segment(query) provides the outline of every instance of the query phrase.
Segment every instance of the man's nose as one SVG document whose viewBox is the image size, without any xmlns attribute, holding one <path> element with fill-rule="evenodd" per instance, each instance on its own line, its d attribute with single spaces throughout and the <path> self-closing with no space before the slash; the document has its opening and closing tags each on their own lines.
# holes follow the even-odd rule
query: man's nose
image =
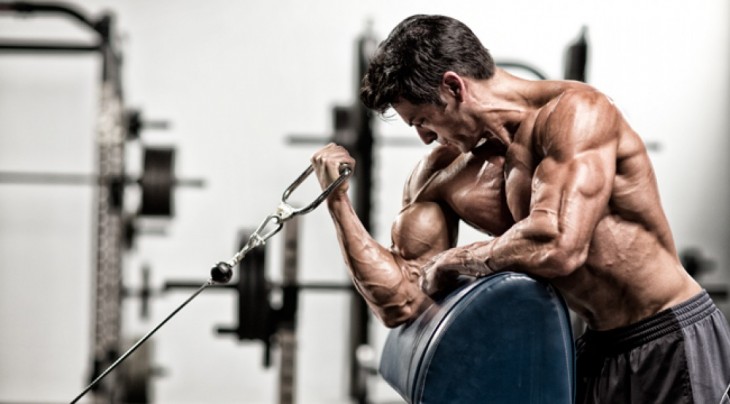
<svg viewBox="0 0 730 404">
<path fill-rule="evenodd" d="M 430 144 L 438 138 L 438 135 L 434 132 L 430 130 L 422 128 L 418 128 L 420 129 L 417 129 L 419 136 L 423 142 L 427 145 Z"/>
</svg>

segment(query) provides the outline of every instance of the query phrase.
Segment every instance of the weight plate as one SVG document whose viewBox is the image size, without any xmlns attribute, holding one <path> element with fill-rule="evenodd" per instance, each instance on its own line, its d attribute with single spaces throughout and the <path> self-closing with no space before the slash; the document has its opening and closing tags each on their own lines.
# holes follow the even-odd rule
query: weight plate
<svg viewBox="0 0 730 404">
<path fill-rule="evenodd" d="M 169 217 L 173 215 L 174 162 L 174 149 L 170 148 L 147 148 L 144 150 L 142 179 L 140 180 L 141 190 L 141 204 L 139 213 L 143 216 L 160 216 Z"/>
<path fill-rule="evenodd" d="M 265 275 L 265 247 L 258 247 L 248 252 L 240 264 L 238 288 L 239 292 L 239 338 L 243 339 L 260 340 L 264 342 L 268 342 L 275 327 L 270 323 L 273 319 L 270 301 L 270 286 Z M 248 233 L 242 240 L 241 248 L 248 239 Z"/>
</svg>

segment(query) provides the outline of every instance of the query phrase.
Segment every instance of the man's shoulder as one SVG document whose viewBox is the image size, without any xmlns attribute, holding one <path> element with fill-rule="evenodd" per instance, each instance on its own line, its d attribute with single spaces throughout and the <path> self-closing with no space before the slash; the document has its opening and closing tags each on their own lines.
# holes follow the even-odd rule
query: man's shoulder
<svg viewBox="0 0 730 404">
<path fill-rule="evenodd" d="M 422 169 L 429 171 L 437 171 L 449 166 L 452 163 L 462 154 L 457 148 L 453 146 L 438 145 L 431 149 L 428 153 L 424 155 L 420 162 Z"/>
<path fill-rule="evenodd" d="M 592 87 L 586 85 L 570 87 L 552 99 L 538 112 L 535 122 L 535 133 L 541 141 L 551 143 L 556 137 L 570 140 L 570 133 L 586 139 L 594 135 L 601 137 L 608 136 L 615 133 L 616 126 L 621 118 L 620 112 L 611 99 L 605 94 Z"/>
<path fill-rule="evenodd" d="M 541 113 L 545 120 L 557 114 L 558 116 L 567 115 L 574 116 L 580 114 L 604 113 L 617 110 L 615 105 L 612 99 L 604 93 L 588 85 L 577 85 L 569 87 L 548 102 L 542 109 Z"/>
<path fill-rule="evenodd" d="M 461 154 L 457 148 L 450 146 L 438 145 L 433 148 L 419 160 L 410 175 L 405 185 L 405 195 L 407 199 L 414 200 L 418 195 L 425 196 L 423 192 L 427 190 L 434 179 L 440 172 L 451 165 Z"/>
</svg>

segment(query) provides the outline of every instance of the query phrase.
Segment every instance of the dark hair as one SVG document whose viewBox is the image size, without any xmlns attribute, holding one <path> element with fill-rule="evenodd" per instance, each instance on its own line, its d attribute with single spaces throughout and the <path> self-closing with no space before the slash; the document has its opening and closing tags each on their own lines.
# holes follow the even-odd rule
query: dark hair
<svg viewBox="0 0 730 404">
<path fill-rule="evenodd" d="M 436 15 L 414 15 L 404 20 L 394 28 L 387 38 L 380 44 L 372 57 L 360 91 L 360 100 L 370 109 L 383 113 L 401 98 L 416 105 L 428 103 L 438 105 L 442 104 L 438 89 L 445 71 L 453 71 L 460 75 L 477 79 L 489 79 L 494 73 L 494 62 L 488 51 L 472 31 L 463 23 L 453 18 Z"/>
</svg>

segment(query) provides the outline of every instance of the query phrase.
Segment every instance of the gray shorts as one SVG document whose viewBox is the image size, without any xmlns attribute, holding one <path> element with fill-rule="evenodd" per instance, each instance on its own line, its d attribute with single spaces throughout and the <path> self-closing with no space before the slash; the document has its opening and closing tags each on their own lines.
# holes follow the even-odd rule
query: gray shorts
<svg viewBox="0 0 730 404">
<path fill-rule="evenodd" d="M 705 291 L 687 301 L 634 324 L 616 329 L 604 331 L 587 330 L 576 342 L 577 355 L 576 394 L 576 404 L 610 403 L 633 404 L 661 403 L 666 404 L 718 404 L 730 383 L 730 331 L 727 320 Z"/>
</svg>

